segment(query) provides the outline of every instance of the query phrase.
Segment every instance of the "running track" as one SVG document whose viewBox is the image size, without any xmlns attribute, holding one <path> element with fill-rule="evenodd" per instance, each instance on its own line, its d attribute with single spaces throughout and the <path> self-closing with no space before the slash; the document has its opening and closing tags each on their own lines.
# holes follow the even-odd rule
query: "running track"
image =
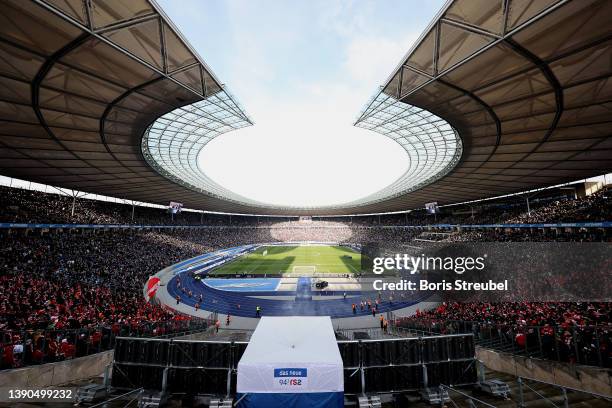
<svg viewBox="0 0 612 408">
<path fill-rule="evenodd" d="M 299 278 L 296 292 L 287 291 L 277 292 L 242 292 L 216 289 L 190 277 L 186 272 L 172 278 L 167 285 L 167 291 L 174 298 L 180 294 L 181 303 L 194 307 L 201 293 L 203 300 L 199 308 L 217 313 L 245 317 L 255 317 L 256 306 L 262 307 L 262 316 L 330 316 L 334 318 L 371 315 L 371 311 L 364 307 L 363 313 L 357 306 L 357 312 L 353 314 L 351 305 L 367 298 L 374 300 L 375 293 L 363 294 L 359 292 L 347 292 L 347 299 L 312 300 L 311 278 Z M 422 300 L 416 299 L 409 301 L 395 302 L 383 301 L 379 304 L 378 312 L 386 312 L 412 306 Z M 290 296 L 295 296 L 295 300 L 283 300 L 257 299 L 252 296 L 275 296 L 273 295 Z M 177 287 L 177 276 L 180 276 L 181 284 L 187 292 L 192 291 L 193 296 L 189 297 Z M 333 293 L 328 294 L 339 295 Z"/>
</svg>

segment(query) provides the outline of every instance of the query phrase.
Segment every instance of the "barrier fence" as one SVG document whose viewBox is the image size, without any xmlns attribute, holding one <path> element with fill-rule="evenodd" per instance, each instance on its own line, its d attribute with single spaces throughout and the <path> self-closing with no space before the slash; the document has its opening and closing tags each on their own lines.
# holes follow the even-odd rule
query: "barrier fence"
<svg viewBox="0 0 612 408">
<path fill-rule="evenodd" d="M 368 392 L 393 392 L 412 391 L 441 384 L 463 385 L 476 383 L 477 379 L 474 340 L 471 334 L 374 340 L 340 340 L 338 344 L 344 367 L 345 394 L 358 394 Z M 236 374 L 238 363 L 249 342 L 197 341 L 166 339 L 117 338 L 113 365 L 112 386 L 121 389 L 141 388 L 176 394 L 234 395 L 236 391 Z"/>
<path fill-rule="evenodd" d="M 8 369 L 53 362 L 80 357 L 113 349 L 116 343 L 116 339 L 122 336 L 153 337 L 159 338 L 182 335 L 201 331 L 213 326 L 214 322 L 209 319 L 196 319 L 192 318 L 187 320 L 177 320 L 136 325 L 122 325 L 100 326 L 92 328 L 66 329 L 14 330 L 0 330 L 0 369 Z"/>
<path fill-rule="evenodd" d="M 470 321 L 447 321 L 441 322 L 428 319 L 412 319 L 398 320 L 392 328 L 393 334 L 400 336 L 460 333 L 468 333 L 473 334 L 475 343 L 483 347 L 505 352 L 561 362 L 612 368 L 612 326 L 608 325 L 604 326 L 521 326 Z"/>
<path fill-rule="evenodd" d="M 182 394 L 201 394 L 224 395 L 236 392 L 236 374 L 237 365 L 249 342 L 207 341 L 199 341 L 164 339 L 123 338 L 117 338 L 113 364 L 112 387 L 127 389 L 142 387 L 146 389 Z"/>
<path fill-rule="evenodd" d="M 414 391 L 441 384 L 465 385 L 475 383 L 477 379 L 474 340 L 471 334 L 429 336 L 421 337 L 366 340 L 355 340 L 337 341 L 344 364 L 345 376 L 345 394 Z"/>
</svg>

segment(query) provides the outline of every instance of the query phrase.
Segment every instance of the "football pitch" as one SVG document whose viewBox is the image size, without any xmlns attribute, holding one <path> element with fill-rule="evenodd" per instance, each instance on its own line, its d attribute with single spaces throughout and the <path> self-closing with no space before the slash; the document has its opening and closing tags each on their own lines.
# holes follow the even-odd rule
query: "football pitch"
<svg viewBox="0 0 612 408">
<path fill-rule="evenodd" d="M 358 272 L 361 267 L 361 254 L 349 248 L 340 246 L 270 246 L 260 247 L 255 251 L 240 257 L 211 271 L 210 275 L 239 274 L 267 274 L 290 273 L 297 275 L 308 275 L 326 273 L 352 274 Z"/>
</svg>

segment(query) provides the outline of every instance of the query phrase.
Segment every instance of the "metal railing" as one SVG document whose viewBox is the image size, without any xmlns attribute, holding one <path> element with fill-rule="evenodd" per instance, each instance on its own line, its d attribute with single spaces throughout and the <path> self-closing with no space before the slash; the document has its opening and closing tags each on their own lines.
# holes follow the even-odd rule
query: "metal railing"
<svg viewBox="0 0 612 408">
<path fill-rule="evenodd" d="M 557 384 L 526 377 L 517 377 L 516 382 L 517 388 L 512 394 L 511 398 L 519 408 L 524 408 L 530 406 L 536 406 L 541 407 L 543 401 L 546 406 L 557 408 L 568 408 L 574 404 L 585 404 L 584 398 L 604 400 L 612 404 L 612 396 L 584 390 L 577 389 Z M 461 400 L 466 400 L 470 408 L 480 407 L 495 408 L 495 406 L 464 391 L 451 386 L 442 384 L 438 386 L 441 396 L 446 392 L 451 405 L 458 408 L 460 405 Z M 550 389 L 542 388 L 542 385 L 550 387 Z M 540 384 L 537 388 L 533 383 Z M 441 400 L 441 406 L 446 405 Z M 458 395 L 458 400 L 453 397 Z"/>
<path fill-rule="evenodd" d="M 149 322 L 137 325 L 121 325 L 117 324 L 90 328 L 67 329 L 11 330 L 0 330 L 0 369 L 8 369 L 61 361 L 93 354 L 114 349 L 116 338 L 125 336 L 138 337 L 154 337 L 159 338 L 180 336 L 202 331 L 215 324 L 209 319 L 198 319 L 192 318 L 187 320 L 177 320 L 161 322 Z"/>
<path fill-rule="evenodd" d="M 143 388 L 138 388 L 122 394 L 115 396 L 104 401 L 91 406 L 89 408 L 108 408 L 108 403 L 128 399 L 128 402 L 122 407 L 125 408 L 129 406 L 133 403 L 131 402 L 136 402 L 140 403 L 144 390 Z"/>
<path fill-rule="evenodd" d="M 358 339 L 379 339 L 389 337 L 386 331 L 380 328 L 376 328 L 368 327 L 369 328 L 355 329 L 340 329 L 334 330 L 339 340 L 355 340 L 356 332 Z"/>
<path fill-rule="evenodd" d="M 567 363 L 596 366 L 608 368 L 612 368 L 612 326 L 533 326 L 500 324 L 470 321 L 457 321 L 449 320 L 442 322 L 430 319 L 418 319 L 397 320 L 391 329 L 393 334 L 401 336 L 411 335 L 473 333 L 476 344 L 486 348 L 515 354 Z"/>
<path fill-rule="evenodd" d="M 520 408 L 522 408 L 528 405 L 525 399 L 525 391 L 536 393 L 539 399 L 547 401 L 551 405 L 557 408 L 561 407 L 554 402 L 560 398 L 564 408 L 568 408 L 570 405 L 570 398 L 567 392 L 587 395 L 595 398 L 607 400 L 608 402 L 612 403 L 612 395 L 605 395 L 589 391 L 581 390 L 557 384 L 534 379 L 527 377 L 518 377 L 517 381 L 518 385 L 518 399 L 517 403 Z M 529 385 L 529 382 L 543 384 L 559 389 L 561 395 L 550 396 L 544 395 Z"/>
<path fill-rule="evenodd" d="M 442 407 L 446 406 L 444 397 L 447 393 L 449 401 L 450 401 L 454 407 L 458 408 L 459 406 L 453 398 L 452 393 L 458 394 L 462 398 L 469 400 L 469 407 L 474 408 L 478 407 L 497 408 L 497 407 L 493 405 L 472 396 L 455 388 L 440 384 L 438 387 L 441 396 L 440 401 L 440 406 Z"/>
</svg>

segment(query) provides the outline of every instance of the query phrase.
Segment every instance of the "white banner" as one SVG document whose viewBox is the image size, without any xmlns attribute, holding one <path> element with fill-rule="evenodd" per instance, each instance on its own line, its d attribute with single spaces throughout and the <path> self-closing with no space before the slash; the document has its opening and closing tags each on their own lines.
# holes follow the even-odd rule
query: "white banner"
<svg viewBox="0 0 612 408">
<path fill-rule="evenodd" d="M 237 382 L 237 393 L 307 393 L 340 392 L 344 390 L 343 364 L 338 348 L 330 317 L 293 316 L 291 317 L 263 317 L 257 327 L 238 365 Z"/>
</svg>

